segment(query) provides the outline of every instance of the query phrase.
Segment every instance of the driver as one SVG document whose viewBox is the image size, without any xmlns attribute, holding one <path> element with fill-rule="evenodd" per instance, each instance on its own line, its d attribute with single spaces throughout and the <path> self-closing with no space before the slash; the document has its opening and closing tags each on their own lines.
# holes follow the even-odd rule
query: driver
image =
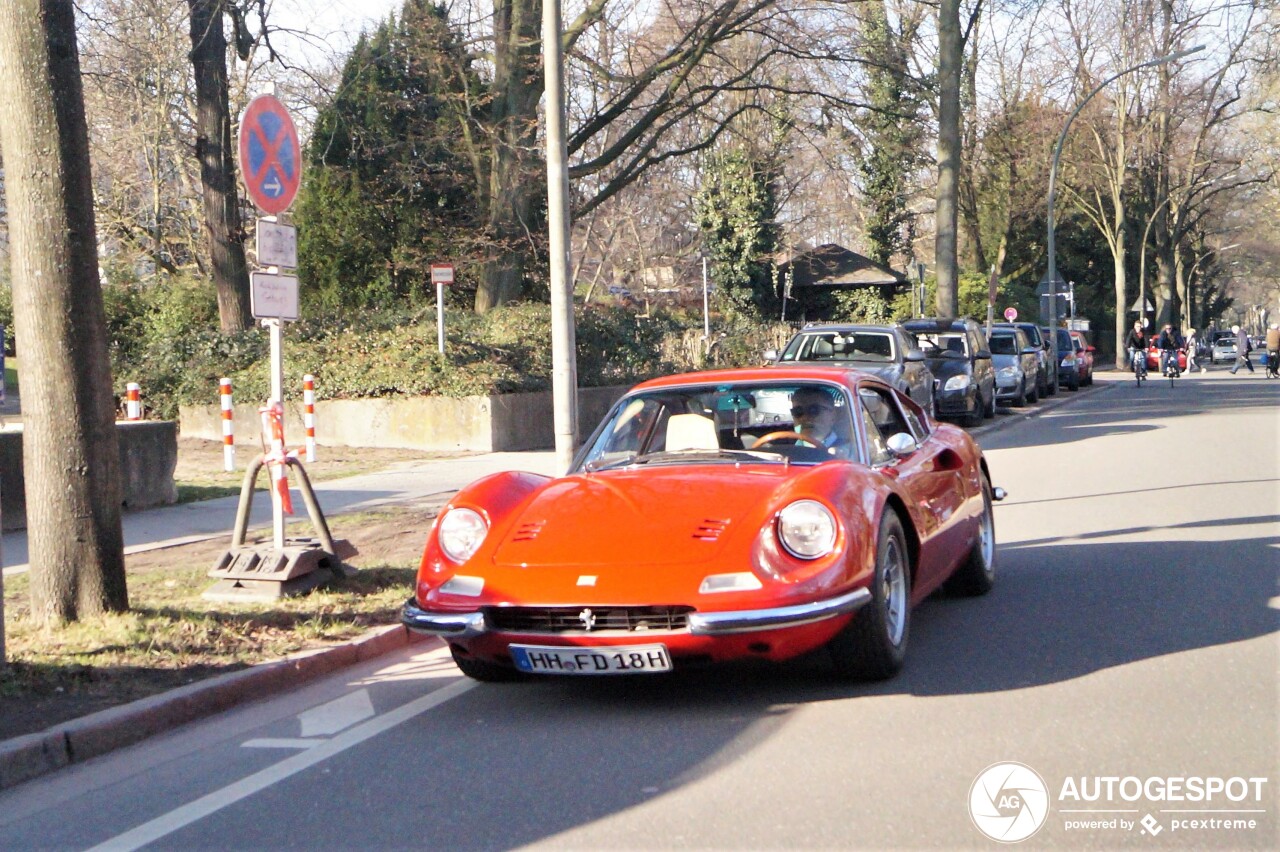
<svg viewBox="0 0 1280 852">
<path fill-rule="evenodd" d="M 797 432 L 801 437 L 810 438 L 819 443 L 829 454 L 844 458 L 850 458 L 852 447 L 850 441 L 837 429 L 838 415 L 832 393 L 821 387 L 801 387 L 794 392 L 791 399 L 792 407 L 791 411 Z"/>
</svg>

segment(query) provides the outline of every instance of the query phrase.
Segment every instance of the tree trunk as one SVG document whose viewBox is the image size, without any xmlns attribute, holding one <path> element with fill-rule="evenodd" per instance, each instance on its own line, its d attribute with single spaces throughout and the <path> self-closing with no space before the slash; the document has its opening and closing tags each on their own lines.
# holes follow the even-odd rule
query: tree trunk
<svg viewBox="0 0 1280 852">
<path fill-rule="evenodd" d="M 24 457 L 33 619 L 49 625 L 128 608 L 120 514 L 120 471 L 102 294 L 99 279 L 92 185 L 72 0 L 10 0 L 0 5 L 0 142 L 3 146 L 9 214 L 15 326 L 23 349 Z"/>
<path fill-rule="evenodd" d="M 941 0 L 939 12 L 939 44 L 938 67 L 939 82 L 938 181 L 936 207 L 935 261 L 937 278 L 937 310 L 941 316 L 954 317 L 958 312 L 958 263 L 957 259 L 958 187 L 961 154 L 960 109 L 959 98 L 963 48 L 959 22 L 959 0 Z"/>
<path fill-rule="evenodd" d="M 223 26 L 223 17 L 226 0 L 187 0 L 190 13 L 191 58 L 197 99 L 196 156 L 200 163 L 204 211 L 212 270 L 217 293 L 221 330 L 225 335 L 245 330 L 252 323 L 248 275 L 244 246 L 245 235 L 240 220 L 232 146 L 226 60 L 227 47 Z"/>
<path fill-rule="evenodd" d="M 535 214 L 538 178 L 531 164 L 536 162 L 537 105 L 543 94 L 543 76 L 540 59 L 541 0 L 494 0 L 494 74 L 490 112 L 491 164 L 487 218 L 491 252 L 476 293 L 475 307 L 478 314 L 519 299 L 523 292 L 523 280 L 531 254 L 533 233 L 541 233 L 542 217 Z"/>
</svg>

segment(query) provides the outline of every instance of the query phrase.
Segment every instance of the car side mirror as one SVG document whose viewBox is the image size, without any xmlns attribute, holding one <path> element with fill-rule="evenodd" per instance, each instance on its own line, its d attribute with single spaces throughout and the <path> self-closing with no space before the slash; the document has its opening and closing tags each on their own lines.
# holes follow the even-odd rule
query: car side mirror
<svg viewBox="0 0 1280 852">
<path fill-rule="evenodd" d="M 990 351 L 986 349 L 981 349 L 976 352 L 974 358 L 977 360 L 990 360 L 992 356 Z"/>
<path fill-rule="evenodd" d="M 924 352 L 916 347 L 911 349 L 907 349 L 904 354 L 904 361 L 909 362 L 919 362 L 927 360 Z"/>
<path fill-rule="evenodd" d="M 897 458 L 901 458 L 916 452 L 920 447 L 913 436 L 905 432 L 900 432 L 894 434 L 887 439 L 886 444 L 887 449 Z"/>
<path fill-rule="evenodd" d="M 1092 353 L 1096 352 L 1096 348 L 1092 345 L 1090 345 L 1086 347 L 1086 351 Z"/>
<path fill-rule="evenodd" d="M 1026 355 L 1037 355 L 1041 350 L 1037 347 L 1031 346 L 1025 348 L 1021 350 L 1021 354 Z"/>
<path fill-rule="evenodd" d="M 779 357 L 778 350 L 770 349 L 764 351 L 763 356 L 765 360 L 770 362 L 777 361 Z"/>
</svg>

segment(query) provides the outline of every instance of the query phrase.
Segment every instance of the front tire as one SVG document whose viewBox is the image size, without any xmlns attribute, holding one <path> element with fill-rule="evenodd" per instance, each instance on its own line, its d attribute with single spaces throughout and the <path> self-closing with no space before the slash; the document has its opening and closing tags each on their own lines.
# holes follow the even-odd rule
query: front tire
<svg viewBox="0 0 1280 852">
<path fill-rule="evenodd" d="M 910 604 L 910 558 L 902 525 L 896 512 L 887 509 L 881 522 L 877 544 L 875 569 L 871 584 L 872 599 L 857 613 L 849 624 L 830 641 L 828 650 L 837 673 L 842 677 L 863 680 L 884 680 L 896 674 L 903 666 L 909 636 Z"/>
<path fill-rule="evenodd" d="M 518 679 L 521 673 L 514 668 L 484 661 L 460 652 L 454 645 L 450 649 L 454 662 L 465 676 L 481 682 L 509 682 Z"/>
<path fill-rule="evenodd" d="M 990 484 L 984 475 L 982 483 L 983 489 L 983 509 L 977 537 L 969 554 L 949 580 L 948 585 L 955 592 L 969 596 L 977 596 L 985 594 L 993 587 L 995 579 L 995 536 L 992 492 Z"/>
</svg>

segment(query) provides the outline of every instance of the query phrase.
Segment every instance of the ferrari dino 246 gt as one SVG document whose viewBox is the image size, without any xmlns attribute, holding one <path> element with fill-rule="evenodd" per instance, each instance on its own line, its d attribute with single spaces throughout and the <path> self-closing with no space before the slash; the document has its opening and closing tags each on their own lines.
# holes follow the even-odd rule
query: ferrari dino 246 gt
<svg viewBox="0 0 1280 852">
<path fill-rule="evenodd" d="M 809 367 L 771 368 L 673 375 L 639 384 L 616 403 L 561 478 L 514 471 L 488 476 L 462 489 L 441 511 L 428 535 L 413 596 L 403 607 L 402 622 L 412 630 L 443 636 L 462 672 L 479 680 L 502 680 L 521 674 L 622 674 L 664 672 L 692 664 L 750 658 L 782 661 L 825 647 L 839 674 L 866 679 L 888 678 L 900 669 L 907 649 L 911 607 L 946 582 L 965 594 L 984 594 L 995 580 L 993 502 L 1002 497 L 973 438 L 957 427 L 934 421 L 911 400 L 869 374 Z"/>
</svg>

